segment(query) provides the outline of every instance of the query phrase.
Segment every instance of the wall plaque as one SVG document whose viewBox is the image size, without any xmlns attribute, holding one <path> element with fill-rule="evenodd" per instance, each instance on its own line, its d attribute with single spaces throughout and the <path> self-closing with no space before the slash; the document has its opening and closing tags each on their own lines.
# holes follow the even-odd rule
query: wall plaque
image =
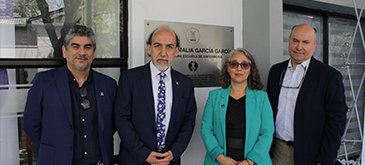
<svg viewBox="0 0 365 165">
<path fill-rule="evenodd" d="M 195 87 L 207 87 L 220 86 L 219 82 L 222 63 L 230 51 L 231 52 L 234 48 L 234 27 L 194 24 L 187 23 L 165 22 L 161 21 L 145 20 L 145 41 L 147 41 L 150 33 L 157 28 L 163 25 L 169 27 L 175 31 L 180 39 L 181 44 L 178 55 L 172 62 L 172 68 L 184 74 L 192 79 Z M 145 46 L 146 53 L 145 56 L 145 63 L 149 62 L 151 59 L 148 54 L 146 44 Z"/>
</svg>

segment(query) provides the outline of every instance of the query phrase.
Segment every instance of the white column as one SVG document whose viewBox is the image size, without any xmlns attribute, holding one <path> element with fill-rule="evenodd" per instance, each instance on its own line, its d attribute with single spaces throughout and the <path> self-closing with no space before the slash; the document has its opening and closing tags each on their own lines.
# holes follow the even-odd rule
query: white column
<svg viewBox="0 0 365 165">
<path fill-rule="evenodd" d="M 6 105 L 16 105 L 18 101 L 18 98 L 13 98 L 13 100 L 8 100 L 8 104 L 6 104 L 2 101 L 7 100 L 8 96 L 2 94 L 12 92 L 16 92 L 17 91 L 10 88 L 7 90 L 0 90 L 0 164 L 8 164 L 15 165 L 19 164 L 19 148 L 18 131 L 18 127 L 16 113 L 15 109 L 9 109 L 12 108 Z M 0 24 L 0 58 L 15 58 L 15 25 L 11 23 L 7 24 Z M 16 76 L 14 69 L 7 70 L 8 74 L 9 84 L 15 84 Z"/>
<path fill-rule="evenodd" d="M 253 55 L 258 67 L 260 74 L 261 78 L 266 90 L 267 79 L 268 73 L 271 66 L 272 65 L 283 60 L 283 11 L 282 7 L 283 3 L 282 0 L 243 0 L 243 47 L 247 50 Z"/>
</svg>

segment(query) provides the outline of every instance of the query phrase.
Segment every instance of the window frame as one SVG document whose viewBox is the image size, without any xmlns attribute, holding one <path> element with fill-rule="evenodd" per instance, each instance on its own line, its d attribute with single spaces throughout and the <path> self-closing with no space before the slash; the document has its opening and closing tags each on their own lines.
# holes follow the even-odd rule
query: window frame
<svg viewBox="0 0 365 165">
<path fill-rule="evenodd" d="M 323 60 L 322 62 L 326 64 L 329 64 L 329 39 L 328 20 L 330 16 L 335 17 L 350 19 L 354 20 L 358 21 L 357 20 L 356 16 L 352 15 L 345 14 L 334 12 L 330 12 L 317 9 L 313 9 L 304 7 L 286 4 L 284 2 L 283 7 L 283 11 L 287 11 L 299 13 L 304 14 L 313 14 L 324 17 L 323 18 L 323 23 L 322 27 L 323 31 Z M 365 17 L 362 17 L 362 21 L 364 18 Z"/>
<path fill-rule="evenodd" d="M 121 13 L 120 14 L 120 27 L 123 32 L 120 36 L 120 58 L 109 58 L 105 59 L 101 58 L 95 58 L 91 66 L 94 67 L 100 67 L 104 68 L 113 67 L 120 67 L 121 72 L 128 69 L 128 12 L 128 0 L 120 0 L 120 4 L 124 4 L 120 8 Z M 66 60 L 62 58 L 42 59 L 44 58 L 0 58 L 0 68 L 6 69 L 29 68 L 41 68 L 60 67 L 66 65 Z"/>
</svg>

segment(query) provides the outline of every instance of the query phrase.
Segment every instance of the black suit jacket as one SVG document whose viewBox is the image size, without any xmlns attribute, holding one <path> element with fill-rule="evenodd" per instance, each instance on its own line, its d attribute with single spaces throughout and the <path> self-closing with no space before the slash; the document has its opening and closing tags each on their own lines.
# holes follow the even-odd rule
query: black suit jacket
<svg viewBox="0 0 365 165">
<path fill-rule="evenodd" d="M 329 164 L 333 165 L 340 145 L 340 141 L 343 134 L 346 123 L 346 118 L 347 108 L 345 100 L 344 89 L 341 73 L 335 69 L 319 61 L 312 57 L 303 83 L 298 94 L 294 116 L 294 159 L 295 165 L 309 165 L 319 163 L 326 165 Z M 278 101 L 281 87 L 279 83 L 282 71 L 288 66 L 288 60 L 272 66 L 269 73 L 267 90 L 274 114 L 276 120 Z M 285 75 L 285 70 L 283 74 Z"/>
<path fill-rule="evenodd" d="M 119 157 L 119 165 L 134 165 L 149 164 L 145 162 L 151 151 L 157 151 L 157 143 L 155 113 L 150 67 L 149 64 L 123 72 L 120 77 L 119 82 L 119 86 L 117 94 L 116 108 L 115 112 L 117 129 L 121 138 Z M 162 153 L 171 150 L 174 156 L 174 160 L 170 164 L 174 165 L 180 164 L 180 157 L 186 148 L 190 140 L 195 125 L 196 105 L 194 94 L 194 88 L 192 80 L 171 68 L 173 95 L 173 99 L 170 122 L 165 141 L 165 148 L 161 151 Z"/>
</svg>

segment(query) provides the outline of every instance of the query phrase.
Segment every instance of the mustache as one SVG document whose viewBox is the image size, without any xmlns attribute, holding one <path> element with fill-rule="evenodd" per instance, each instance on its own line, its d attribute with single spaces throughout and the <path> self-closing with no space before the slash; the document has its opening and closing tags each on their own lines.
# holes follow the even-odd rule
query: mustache
<svg viewBox="0 0 365 165">
<path fill-rule="evenodd" d="M 78 55 L 73 58 L 76 59 L 76 58 L 79 59 L 83 59 L 88 60 L 89 58 L 87 56 L 83 55 Z"/>
<path fill-rule="evenodd" d="M 165 57 L 158 57 L 157 56 L 156 61 L 159 60 L 165 60 L 169 62 L 170 61 L 169 58 Z"/>
</svg>

